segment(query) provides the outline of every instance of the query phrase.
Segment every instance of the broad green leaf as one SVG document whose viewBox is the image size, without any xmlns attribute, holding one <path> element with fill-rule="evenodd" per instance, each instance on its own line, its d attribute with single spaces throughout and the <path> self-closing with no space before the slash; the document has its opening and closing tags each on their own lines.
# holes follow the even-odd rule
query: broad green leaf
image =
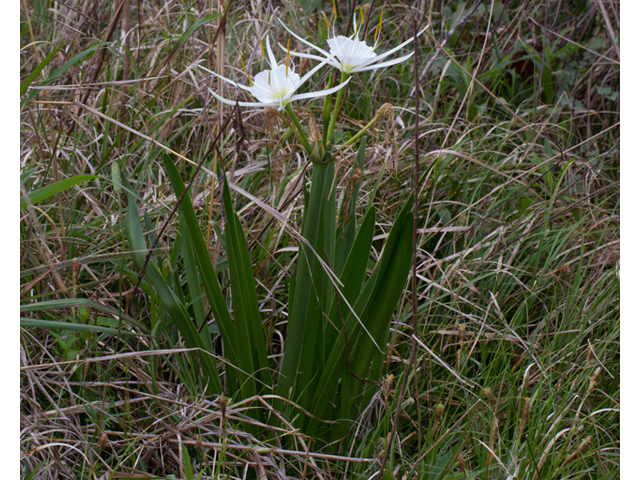
<svg viewBox="0 0 640 480">
<path fill-rule="evenodd" d="M 315 258 L 314 250 L 316 244 L 320 227 L 322 208 L 322 197 L 325 190 L 325 182 L 327 175 L 327 164 L 313 164 L 311 190 L 304 215 L 302 234 L 309 244 L 302 242 L 299 248 L 297 267 L 295 295 L 290 303 L 287 330 L 287 338 L 277 391 L 278 395 L 289 399 L 301 369 L 301 354 L 305 347 L 305 331 L 308 327 L 313 332 L 318 331 L 318 324 L 310 325 L 308 321 L 308 314 L 312 283 L 312 271 Z"/>
<path fill-rule="evenodd" d="M 28 194 L 29 200 L 33 204 L 43 201 L 59 193 L 83 182 L 94 179 L 99 177 L 92 175 L 80 175 L 73 177 L 67 178 L 46 186 L 39 188 Z M 20 200 L 20 209 L 23 209 L 27 207 L 27 201 L 23 196 Z"/>
<path fill-rule="evenodd" d="M 198 359 L 205 377 L 208 393 L 222 393 L 222 387 L 217 370 L 209 353 L 213 353 L 211 346 L 205 344 L 187 310 L 184 304 L 180 302 L 175 292 L 170 289 L 154 262 L 149 261 L 146 265 L 146 274 L 163 306 L 180 332 L 188 348 L 199 348 L 201 351 L 198 356 L 192 355 L 195 367 Z M 147 251 L 147 247 L 143 234 L 135 197 L 127 180 L 123 177 L 123 184 L 126 188 L 128 200 L 128 213 L 125 219 L 125 232 L 131 248 L 134 262 L 140 270 L 143 266 Z"/>
<path fill-rule="evenodd" d="M 185 194 L 181 204 L 183 217 L 189 230 L 189 238 L 192 243 L 197 265 L 200 273 L 200 277 L 224 343 L 225 358 L 233 365 L 237 365 L 237 357 L 235 349 L 235 328 L 228 310 L 225 297 L 222 293 L 206 244 L 201 228 L 188 194 Z M 185 189 L 185 185 L 169 155 L 163 155 L 163 163 L 177 198 L 181 196 Z M 237 388 L 235 370 L 226 365 L 227 383 L 230 395 L 236 394 Z"/>
<path fill-rule="evenodd" d="M 375 345 L 369 337 L 361 334 L 354 347 L 354 352 L 358 353 L 352 357 L 352 368 L 359 377 L 376 381 L 380 378 L 384 355 L 380 350 L 385 351 L 391 318 L 404 289 L 406 283 L 412 260 L 413 226 L 413 213 L 407 208 L 413 203 L 409 200 L 402 211 L 406 213 L 403 220 L 401 213 L 394 227 L 399 228 L 398 237 L 388 264 L 380 278 L 381 282 L 372 298 L 372 302 L 362 314 L 362 319 L 376 343 Z M 352 398 L 359 397 L 363 385 L 359 382 L 353 382 Z M 365 396 L 362 400 L 362 404 L 369 401 L 370 397 Z M 373 393 L 369 387 L 369 394 Z"/>
<path fill-rule="evenodd" d="M 329 315 L 332 324 L 338 326 L 341 330 L 340 334 L 331 327 L 327 327 L 327 332 L 325 336 L 325 341 L 328 351 L 333 347 L 337 335 L 343 335 L 342 328 L 343 321 L 350 313 L 349 305 L 353 305 L 361 292 L 371 251 L 375 224 L 375 209 L 370 208 L 366 214 L 345 264 L 340 280 L 343 286 L 339 288 L 344 296 L 335 296 Z"/>
<path fill-rule="evenodd" d="M 205 337 L 211 339 L 207 329 L 201 328 L 205 322 L 205 316 L 206 314 L 203 300 L 202 285 L 198 273 L 195 260 L 195 256 L 193 250 L 193 244 L 191 240 L 189 232 L 182 216 L 179 229 L 184 239 L 182 249 L 185 273 L 187 280 L 187 287 L 196 319 L 197 327 L 201 332 L 204 332 Z"/>
<path fill-rule="evenodd" d="M 356 233 L 356 226 L 355 209 L 361 183 L 360 176 L 355 174 L 358 170 L 362 171 L 364 168 L 364 160 L 366 148 L 366 136 L 361 141 L 352 175 L 347 187 L 347 191 L 341 209 L 338 224 L 336 244 L 335 263 L 335 271 L 338 276 L 341 275 L 345 262 L 353 244 Z"/>
<path fill-rule="evenodd" d="M 542 85 L 546 103 L 552 104 L 554 100 L 555 87 L 553 75 L 548 65 L 545 65 L 542 74 Z"/>
<path fill-rule="evenodd" d="M 182 454 L 183 466 L 185 474 L 185 480 L 193 480 L 193 467 L 190 455 L 189 454 L 187 446 L 183 444 L 182 447 Z"/>
<path fill-rule="evenodd" d="M 335 191 L 333 184 L 335 166 L 334 162 L 327 164 L 324 176 L 319 227 L 315 247 L 316 255 L 320 256 L 326 267 L 316 258 L 313 259 L 311 288 L 308 303 L 307 313 L 305 317 L 305 328 L 298 372 L 295 401 L 304 408 L 308 407 L 313 391 L 311 387 L 312 379 L 319 376 L 326 356 L 324 336 L 326 321 L 326 312 L 329 312 L 335 292 L 334 282 L 328 275 L 324 268 L 331 268 L 334 263 L 336 226 L 335 222 L 336 212 Z"/>
<path fill-rule="evenodd" d="M 244 398 L 248 398 L 256 394 L 261 389 L 256 387 L 253 375 L 258 376 L 265 384 L 270 384 L 266 351 L 266 344 L 262 327 L 253 271 L 247 242 L 239 219 L 233 209 L 226 178 L 222 174 L 224 205 L 227 223 L 225 229 L 230 276 L 236 338 L 236 351 L 243 353 L 237 357 L 238 366 L 243 372 L 238 373 Z"/>
<path fill-rule="evenodd" d="M 406 280 L 411 259 L 411 249 L 413 221 L 409 209 L 411 202 L 407 202 L 397 218 L 388 236 L 383 253 L 372 274 L 355 303 L 354 308 L 367 330 L 376 340 L 377 346 L 371 341 L 354 315 L 350 313 L 345 322 L 349 347 L 353 348 L 360 335 L 368 339 L 364 342 L 370 359 L 370 351 L 383 347 L 380 340 L 385 334 Z M 314 396 L 315 405 L 311 413 L 317 417 L 324 419 L 330 407 L 329 403 L 338 388 L 338 380 L 346 364 L 346 347 L 344 335 L 339 335 L 331 352 L 317 385 Z M 359 359 L 363 352 L 359 351 L 355 358 Z"/>
</svg>

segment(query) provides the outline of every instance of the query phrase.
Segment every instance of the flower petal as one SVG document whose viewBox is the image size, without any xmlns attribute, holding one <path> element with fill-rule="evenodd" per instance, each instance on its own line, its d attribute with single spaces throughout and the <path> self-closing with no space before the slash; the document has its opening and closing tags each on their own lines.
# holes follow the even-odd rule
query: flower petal
<svg viewBox="0 0 640 480">
<path fill-rule="evenodd" d="M 398 46 L 392 49 L 377 56 L 377 59 L 380 60 L 396 52 L 412 42 L 414 39 L 412 36 L 410 39 L 404 42 Z M 428 25 L 420 31 L 417 35 L 418 36 L 419 36 L 426 31 L 429 27 L 429 25 Z"/>
<path fill-rule="evenodd" d="M 314 92 L 310 92 L 302 94 L 294 95 L 290 98 L 290 102 L 291 101 L 309 98 L 314 98 L 328 95 L 337 91 L 344 87 L 350 81 L 351 77 L 349 77 L 346 81 L 340 84 L 329 89 Z"/>
<path fill-rule="evenodd" d="M 415 52 L 411 52 L 411 53 L 399 58 L 380 63 L 366 64 L 362 66 L 354 68 L 351 72 L 360 72 L 372 70 L 376 70 L 380 68 L 383 68 L 400 63 L 406 60 L 412 56 Z"/>
<path fill-rule="evenodd" d="M 270 65 L 272 70 L 276 68 L 277 68 L 278 64 L 277 60 L 276 60 L 274 55 L 270 46 L 269 36 L 267 34 L 266 39 L 267 53 Z"/>
<path fill-rule="evenodd" d="M 305 75 L 300 81 L 298 85 L 298 88 L 308 80 L 312 75 L 326 64 L 329 63 L 333 65 L 332 61 L 335 61 L 335 58 L 331 55 L 329 55 L 329 57 L 325 59 L 315 67 L 306 74 Z"/>
<path fill-rule="evenodd" d="M 276 102 L 271 102 L 267 103 L 263 102 L 246 102 L 240 101 L 236 102 L 222 97 L 209 88 L 209 91 L 212 95 L 223 103 L 228 105 L 235 106 L 237 102 L 237 104 L 241 106 L 256 107 L 273 107 L 279 104 Z"/>
<path fill-rule="evenodd" d="M 251 87 L 248 87 L 226 78 L 198 64 L 199 68 L 200 68 L 217 77 L 237 87 L 250 93 L 251 93 Z"/>
<path fill-rule="evenodd" d="M 291 56 L 313 59 L 319 61 L 323 61 L 327 57 L 322 57 L 315 55 L 297 52 L 293 50 L 290 50 L 289 52 Z M 282 50 L 286 52 L 286 48 L 279 44 L 279 46 Z"/>
<path fill-rule="evenodd" d="M 312 48 L 321 53 L 326 57 L 331 57 L 330 53 L 307 41 L 293 32 L 279 19 L 278 19 L 282 26 L 292 35 L 297 39 L 306 45 Z"/>
</svg>

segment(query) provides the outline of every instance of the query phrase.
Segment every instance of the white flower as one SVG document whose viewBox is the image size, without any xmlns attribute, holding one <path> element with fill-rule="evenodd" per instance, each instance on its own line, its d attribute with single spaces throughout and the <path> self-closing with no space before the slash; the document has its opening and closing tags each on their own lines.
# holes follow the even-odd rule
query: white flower
<svg viewBox="0 0 640 480">
<path fill-rule="evenodd" d="M 401 49 L 413 41 L 413 37 L 397 47 L 382 54 L 378 55 L 374 51 L 378 45 L 377 43 L 372 47 L 368 46 L 364 41 L 359 40 L 357 28 L 351 38 L 340 35 L 327 40 L 329 46 L 330 52 L 324 50 L 303 39 L 290 30 L 281 22 L 280 22 L 287 31 L 306 45 L 321 53 L 323 57 L 307 54 L 291 52 L 291 55 L 317 60 L 328 63 L 341 71 L 349 74 L 359 72 L 371 70 L 375 70 L 396 64 L 404 61 L 412 56 L 413 52 L 399 58 L 382 62 L 382 60 Z M 419 32 L 420 36 L 428 27 L 428 26 Z"/>
<path fill-rule="evenodd" d="M 347 84 L 348 80 L 332 88 L 320 91 L 300 94 L 294 94 L 311 76 L 325 64 L 331 62 L 330 58 L 325 59 L 302 78 L 295 72 L 293 67 L 284 64 L 278 65 L 270 45 L 268 36 L 266 40 L 267 59 L 271 68 L 260 72 L 255 77 L 251 83 L 250 77 L 251 86 L 247 86 L 237 83 L 201 66 L 200 67 L 215 76 L 253 95 L 259 102 L 237 102 L 241 106 L 266 107 L 275 107 L 279 110 L 284 109 L 288 103 L 297 100 L 324 96 L 336 92 Z M 209 88 L 212 95 L 223 103 L 234 106 L 236 102 L 222 97 Z"/>
</svg>

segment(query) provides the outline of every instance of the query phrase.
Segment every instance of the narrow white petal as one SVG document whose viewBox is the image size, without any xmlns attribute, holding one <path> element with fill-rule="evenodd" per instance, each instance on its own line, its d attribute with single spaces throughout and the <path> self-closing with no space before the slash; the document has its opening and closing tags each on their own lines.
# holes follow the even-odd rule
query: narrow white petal
<svg viewBox="0 0 640 480">
<path fill-rule="evenodd" d="M 210 73 L 219 78 L 233 85 L 238 88 L 239 88 L 248 92 L 251 92 L 251 87 L 248 87 L 226 78 L 214 72 L 207 69 L 204 70 L 206 70 Z"/>
<path fill-rule="evenodd" d="M 276 102 L 265 103 L 261 102 L 247 102 L 239 101 L 237 102 L 240 106 L 255 107 L 273 107 L 279 104 Z M 235 106 L 236 102 L 222 97 L 209 88 L 209 90 L 212 95 L 223 103 L 228 105 Z"/>
<path fill-rule="evenodd" d="M 413 35 L 410 39 L 404 42 L 398 46 L 388 51 L 381 54 L 377 57 L 377 60 L 380 60 L 396 52 L 404 47 L 413 41 Z M 418 33 L 418 37 L 419 36 L 426 31 L 429 27 L 429 25 L 425 27 Z"/>
<path fill-rule="evenodd" d="M 305 54 L 297 52 L 291 51 L 289 55 L 303 58 L 307 58 L 322 62 L 322 65 L 328 64 L 336 68 L 340 68 L 340 63 L 336 59 L 336 58 L 331 56 L 328 58 L 318 56 L 309 54 Z"/>
<path fill-rule="evenodd" d="M 346 81 L 342 83 L 337 86 L 325 90 L 295 95 L 292 96 L 290 100 L 293 101 L 302 99 L 319 97 L 328 95 L 337 91 L 342 88 L 350 81 L 351 77 L 349 77 Z"/>
<path fill-rule="evenodd" d="M 326 58 L 325 57 L 321 57 L 316 55 L 301 53 L 290 50 L 290 55 L 293 56 L 303 58 L 307 58 L 312 59 L 318 61 L 322 61 Z M 286 47 L 285 49 L 282 45 L 279 45 L 282 50 L 286 51 Z"/>
<path fill-rule="evenodd" d="M 383 68 L 400 63 L 406 60 L 412 56 L 415 52 L 411 52 L 411 53 L 404 56 L 396 59 L 390 60 L 386 62 L 370 64 L 359 67 L 354 68 L 351 72 L 360 72 L 372 70 L 376 70 L 380 68 Z"/>
<path fill-rule="evenodd" d="M 282 26 L 292 35 L 297 39 L 306 45 L 312 48 L 321 53 L 326 57 L 331 57 L 330 53 L 329 53 L 304 39 L 293 32 L 279 19 L 278 19 Z"/>
<path fill-rule="evenodd" d="M 334 66 L 336 66 L 336 63 L 334 57 L 330 56 L 328 56 L 330 57 L 325 59 L 305 75 L 300 81 L 297 87 L 298 88 L 308 80 L 312 75 L 326 64 L 329 63 Z"/>
<path fill-rule="evenodd" d="M 271 69 L 275 69 L 278 65 L 278 63 L 274 55 L 270 46 L 269 36 L 267 34 L 266 39 L 267 54 L 269 58 L 269 62 L 271 65 Z"/>
</svg>

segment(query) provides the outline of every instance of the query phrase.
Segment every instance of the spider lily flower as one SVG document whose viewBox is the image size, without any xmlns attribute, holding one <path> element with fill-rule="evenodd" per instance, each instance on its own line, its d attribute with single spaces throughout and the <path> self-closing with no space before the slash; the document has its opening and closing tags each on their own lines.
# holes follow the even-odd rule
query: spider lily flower
<svg viewBox="0 0 640 480">
<path fill-rule="evenodd" d="M 204 70 L 225 81 L 249 93 L 259 101 L 255 102 L 238 102 L 239 106 L 258 107 L 273 107 L 281 111 L 292 101 L 325 96 L 339 90 L 347 84 L 348 80 L 332 88 L 324 90 L 299 94 L 294 94 L 314 73 L 331 60 L 331 58 L 323 59 L 322 63 L 318 65 L 301 78 L 295 71 L 293 67 L 286 64 L 279 65 L 272 51 L 268 36 L 266 42 L 267 58 L 270 68 L 262 71 L 255 76 L 253 80 L 249 77 L 250 86 L 243 85 L 221 76 L 214 72 L 200 66 Z M 228 105 L 235 106 L 236 102 L 228 99 L 222 97 L 209 88 L 211 94 L 223 103 Z"/>
<path fill-rule="evenodd" d="M 381 61 L 412 42 L 413 38 L 386 52 L 378 55 L 374 52 L 379 43 L 377 42 L 371 47 L 359 39 L 357 27 L 352 37 L 346 37 L 342 35 L 336 36 L 327 40 L 330 52 L 328 52 L 305 40 L 287 28 L 285 24 L 280 22 L 289 33 L 306 45 L 319 52 L 322 56 L 292 52 L 291 55 L 320 61 L 324 63 L 328 63 L 346 74 L 379 69 L 403 62 L 412 56 L 413 52 L 396 59 L 385 61 Z M 429 27 L 427 26 L 417 34 L 420 35 Z"/>
</svg>

